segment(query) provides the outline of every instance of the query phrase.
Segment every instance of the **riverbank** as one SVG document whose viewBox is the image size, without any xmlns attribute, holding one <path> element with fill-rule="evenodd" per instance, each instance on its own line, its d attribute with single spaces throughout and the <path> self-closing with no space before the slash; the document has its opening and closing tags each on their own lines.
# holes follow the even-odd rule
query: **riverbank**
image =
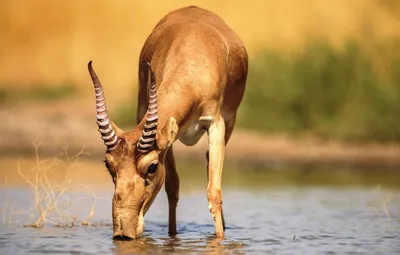
<svg viewBox="0 0 400 255">
<path fill-rule="evenodd" d="M 63 153 L 67 149 L 72 156 L 83 148 L 88 154 L 83 157 L 101 159 L 104 153 L 102 142 L 99 136 L 90 102 L 83 102 L 79 100 L 36 105 L 23 104 L 3 107 L 0 111 L 0 118 L 4 121 L 0 128 L 0 157 L 32 155 L 35 151 L 34 143 L 40 144 L 40 155 L 53 156 Z M 400 144 L 352 144 L 330 141 L 320 141 L 310 138 L 295 138 L 284 135 L 271 135 L 255 133 L 237 129 L 233 134 L 226 150 L 225 160 L 242 164 L 269 166 L 279 168 L 287 165 L 304 166 L 330 166 L 368 168 L 400 168 Z M 207 149 L 207 138 L 205 135 L 196 146 L 189 147 L 185 146 L 178 141 L 174 144 L 175 157 L 192 160 L 201 161 L 205 160 L 205 153 Z"/>
</svg>

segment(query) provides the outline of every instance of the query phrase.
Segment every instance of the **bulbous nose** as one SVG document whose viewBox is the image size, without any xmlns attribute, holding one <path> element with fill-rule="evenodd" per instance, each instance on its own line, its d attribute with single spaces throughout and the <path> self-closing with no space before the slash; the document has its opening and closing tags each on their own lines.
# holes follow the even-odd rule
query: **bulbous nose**
<svg viewBox="0 0 400 255">
<path fill-rule="evenodd" d="M 134 210 L 127 210 L 127 208 L 118 208 L 114 203 L 113 210 L 113 238 L 117 240 L 129 240 L 136 239 L 142 232 L 141 227 L 138 232 L 138 225 L 139 220 L 138 213 Z"/>
</svg>

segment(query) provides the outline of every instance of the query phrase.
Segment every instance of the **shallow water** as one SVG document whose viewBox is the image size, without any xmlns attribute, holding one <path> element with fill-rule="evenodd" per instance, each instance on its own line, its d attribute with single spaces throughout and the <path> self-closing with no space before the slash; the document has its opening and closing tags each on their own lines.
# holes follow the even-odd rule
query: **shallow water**
<svg viewBox="0 0 400 255">
<path fill-rule="evenodd" d="M 229 170 L 229 166 L 225 172 L 223 189 L 225 222 L 227 226 L 225 238 L 221 240 L 214 237 L 214 226 L 208 210 L 205 190 L 206 182 L 205 171 L 185 172 L 181 174 L 182 191 L 178 209 L 178 236 L 168 237 L 167 197 L 162 189 L 145 218 L 146 226 L 144 236 L 134 241 L 112 241 L 111 206 L 112 186 L 108 176 L 104 172 L 104 184 L 100 181 L 96 185 L 87 187 L 84 191 L 75 191 L 64 195 L 74 197 L 65 210 L 78 219 L 75 224 L 47 222 L 43 228 L 23 227 L 35 219 L 35 208 L 32 202 L 32 189 L 25 185 L 8 185 L 0 189 L 2 216 L 0 231 L 0 254 L 52 254 L 56 253 L 75 254 L 171 254 L 179 253 L 240 254 L 400 254 L 400 188 L 397 172 L 387 171 L 329 170 L 313 169 L 308 171 L 291 169 L 282 170 L 252 169 Z M 79 222 L 87 217 L 94 204 L 95 210 L 90 226 L 82 226 Z M 96 196 L 89 196 L 90 192 L 95 192 Z M 91 171 L 92 167 L 86 167 L 87 171 Z"/>
</svg>

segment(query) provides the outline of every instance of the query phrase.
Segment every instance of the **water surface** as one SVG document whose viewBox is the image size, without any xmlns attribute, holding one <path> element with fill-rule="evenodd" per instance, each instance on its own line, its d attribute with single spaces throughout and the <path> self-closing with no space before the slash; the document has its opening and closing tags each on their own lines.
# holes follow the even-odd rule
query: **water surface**
<svg viewBox="0 0 400 255">
<path fill-rule="evenodd" d="M 0 228 L 0 254 L 52 254 L 56 253 L 75 254 L 195 254 L 199 253 L 220 254 L 400 254 L 400 182 L 396 171 L 386 170 L 319 169 L 288 169 L 276 170 L 260 167 L 227 166 L 224 175 L 223 195 L 226 226 L 226 237 L 218 240 L 214 234 L 214 226 L 208 210 L 205 190 L 207 185 L 204 166 L 181 165 L 181 195 L 178 207 L 178 235 L 174 237 L 168 236 L 167 197 L 162 189 L 145 218 L 146 226 L 144 236 L 134 241 L 112 241 L 111 208 L 111 199 L 113 191 L 111 180 L 104 170 L 99 170 L 101 162 L 80 162 L 80 173 L 75 176 L 74 185 L 86 184 L 84 189 L 76 189 L 68 191 L 59 198 L 66 200 L 59 204 L 65 218 L 53 218 L 53 222 L 46 222 L 43 228 L 23 227 L 35 220 L 37 216 L 32 189 L 21 182 L 9 182 L 0 189 L 2 221 Z M 13 180 L 19 179 L 3 171 L 2 175 Z M 93 175 L 94 186 L 84 175 Z M 80 224 L 86 221 L 90 223 L 86 226 Z M 9 163 L 3 161 L 2 167 Z M 71 216 L 76 220 L 72 223 Z M 91 210 L 93 215 L 89 217 Z"/>
</svg>

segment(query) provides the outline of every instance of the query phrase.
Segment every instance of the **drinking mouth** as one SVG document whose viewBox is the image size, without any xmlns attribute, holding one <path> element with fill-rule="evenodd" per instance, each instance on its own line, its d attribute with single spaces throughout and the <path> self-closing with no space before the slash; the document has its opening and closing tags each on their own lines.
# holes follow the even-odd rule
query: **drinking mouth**
<svg viewBox="0 0 400 255">
<path fill-rule="evenodd" d="M 118 235 L 114 235 L 113 238 L 114 240 L 123 241 L 129 241 L 134 240 L 134 238 L 121 234 L 116 234 Z"/>
</svg>

